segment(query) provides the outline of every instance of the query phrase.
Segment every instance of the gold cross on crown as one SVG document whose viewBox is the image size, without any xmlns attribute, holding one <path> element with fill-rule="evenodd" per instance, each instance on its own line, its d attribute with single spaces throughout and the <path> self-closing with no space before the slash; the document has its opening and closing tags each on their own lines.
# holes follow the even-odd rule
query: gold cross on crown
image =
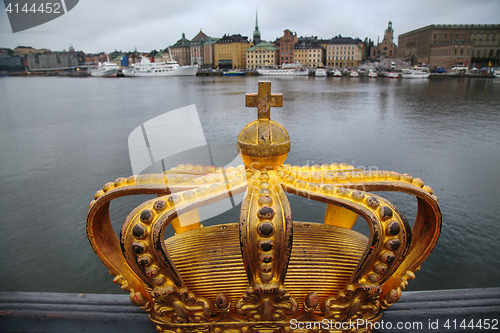
<svg viewBox="0 0 500 333">
<path fill-rule="evenodd" d="M 246 101 L 246 107 L 258 107 L 258 120 L 263 119 L 270 120 L 270 107 L 283 107 L 283 94 L 271 94 L 271 82 L 265 81 L 259 81 L 258 84 L 258 93 L 247 93 L 245 103 Z"/>
</svg>

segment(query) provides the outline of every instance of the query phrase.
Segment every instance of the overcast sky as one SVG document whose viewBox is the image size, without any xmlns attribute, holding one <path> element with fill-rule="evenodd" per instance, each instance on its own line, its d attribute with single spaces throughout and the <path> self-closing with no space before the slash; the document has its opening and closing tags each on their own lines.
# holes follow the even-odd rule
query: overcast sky
<svg viewBox="0 0 500 333">
<path fill-rule="evenodd" d="M 14 48 L 20 45 L 57 51 L 68 50 L 70 43 L 75 49 L 90 53 L 103 51 L 110 52 L 115 50 L 132 51 L 136 46 L 138 51 L 145 52 L 163 49 L 180 39 L 183 31 L 190 40 L 202 29 L 208 36 L 219 37 L 225 34 L 241 34 L 252 39 L 255 23 L 255 13 L 257 9 L 259 28 L 263 40 L 272 41 L 281 36 L 286 28 L 300 36 L 315 36 L 325 39 L 340 35 L 348 37 L 370 38 L 376 42 L 378 38 L 382 39 L 389 20 L 392 20 L 396 44 L 398 35 L 432 24 L 500 24 L 500 0 L 390 0 L 386 1 L 362 0 L 312 0 L 308 1 L 268 0 L 237 1 L 232 0 L 187 1 L 134 0 L 107 1 L 103 0 L 80 0 L 76 7 L 62 16 L 42 25 L 13 34 L 5 10 L 0 12 L 0 47 Z"/>
</svg>

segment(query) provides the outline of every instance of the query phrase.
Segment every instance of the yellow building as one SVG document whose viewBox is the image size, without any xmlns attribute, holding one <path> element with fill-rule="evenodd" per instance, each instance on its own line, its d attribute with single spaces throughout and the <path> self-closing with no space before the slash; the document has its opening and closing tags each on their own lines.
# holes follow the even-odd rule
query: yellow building
<svg viewBox="0 0 500 333">
<path fill-rule="evenodd" d="M 246 50 L 246 59 L 247 69 L 254 69 L 266 66 L 271 66 L 279 64 L 279 50 L 272 43 L 266 42 L 262 42 Z"/>
<path fill-rule="evenodd" d="M 325 49 L 320 44 L 316 37 L 300 37 L 297 42 L 294 46 L 294 55 L 293 55 L 295 63 L 300 63 L 304 67 L 310 68 L 314 68 L 325 65 Z"/>
<path fill-rule="evenodd" d="M 248 40 L 248 37 L 235 34 L 236 35 L 229 36 L 225 35 L 214 44 L 214 65 L 221 69 L 246 69 L 246 51 L 250 48 L 251 44 Z"/>
<path fill-rule="evenodd" d="M 329 40 L 323 41 L 322 42 L 326 48 L 326 66 L 333 68 L 342 68 L 346 67 L 353 68 L 358 67 L 361 63 L 363 59 L 363 42 L 358 38 L 354 39 L 350 37 L 336 37 Z"/>
<path fill-rule="evenodd" d="M 185 37 L 185 33 L 182 33 L 182 38 L 178 40 L 175 44 L 169 47 L 170 51 L 166 48 L 164 52 L 165 53 L 171 52 L 168 57 L 172 56 L 173 60 L 177 61 L 180 66 L 192 65 L 191 63 L 190 41 Z"/>
</svg>

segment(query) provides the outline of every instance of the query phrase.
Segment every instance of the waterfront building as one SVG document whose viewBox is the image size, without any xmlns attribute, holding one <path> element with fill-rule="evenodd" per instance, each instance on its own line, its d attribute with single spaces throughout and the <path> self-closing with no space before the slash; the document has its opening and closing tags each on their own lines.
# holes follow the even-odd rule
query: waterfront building
<svg viewBox="0 0 500 333">
<path fill-rule="evenodd" d="M 275 46 L 279 48 L 280 59 L 279 64 L 287 63 L 295 63 L 294 54 L 294 47 L 298 40 L 297 33 L 292 33 L 290 30 L 286 29 L 283 36 L 279 38 L 275 41 Z"/>
<path fill-rule="evenodd" d="M 17 56 L 11 56 L 6 54 L 2 54 L 1 56 L 0 54 L 0 71 L 19 71 L 23 70 L 23 66 L 21 57 Z"/>
<path fill-rule="evenodd" d="M 246 59 L 247 69 L 254 69 L 267 66 L 279 65 L 279 51 L 277 47 L 275 47 L 273 43 L 267 42 L 262 42 L 250 48 L 246 51 Z"/>
<path fill-rule="evenodd" d="M 258 28 L 258 23 L 257 10 L 256 12 L 256 18 L 255 29 L 253 35 L 253 41 L 254 45 L 258 44 L 262 42 L 260 32 Z"/>
<path fill-rule="evenodd" d="M 191 60 L 190 61 L 193 65 L 197 64 L 200 68 L 204 68 L 204 43 L 208 41 L 209 40 L 209 36 L 202 32 L 201 28 L 200 31 L 191 41 L 190 44 L 190 56 Z"/>
<path fill-rule="evenodd" d="M 342 68 L 347 67 L 354 68 L 359 66 L 363 60 L 364 48 L 364 43 L 358 38 L 354 39 L 350 37 L 343 37 L 341 35 L 327 40 L 323 40 L 320 42 L 326 50 L 326 66 L 332 68 Z"/>
<path fill-rule="evenodd" d="M 78 58 L 76 54 L 72 53 L 68 53 L 55 53 L 33 54 L 29 54 L 27 58 L 28 60 L 28 65 L 30 70 L 50 70 L 65 69 L 69 68 L 78 67 Z"/>
<path fill-rule="evenodd" d="M 388 26 L 384 33 L 384 38 L 381 44 L 377 42 L 377 46 L 372 49 L 372 57 L 379 57 L 384 56 L 382 57 L 392 58 L 396 57 L 397 51 L 397 47 L 394 41 L 394 31 L 392 27 L 392 21 L 389 21 Z"/>
<path fill-rule="evenodd" d="M 429 59 L 426 63 L 436 67 L 450 68 L 454 65 L 461 64 L 469 66 L 473 64 L 472 63 L 473 41 L 448 41 L 435 44 L 436 45 L 431 45 L 430 50 Z"/>
<path fill-rule="evenodd" d="M 500 61 L 500 24 L 462 24 L 458 25 L 430 25 L 399 35 L 398 40 L 398 48 L 397 57 L 410 60 L 414 63 L 426 63 L 433 66 L 441 66 L 449 68 L 453 65 L 460 64 L 469 66 L 476 62 L 498 64 Z"/>
<path fill-rule="evenodd" d="M 215 68 L 216 66 L 214 60 L 214 47 L 215 43 L 221 38 L 212 37 L 209 37 L 208 41 L 207 41 L 203 44 L 204 62 L 204 68 Z"/>
<path fill-rule="evenodd" d="M 173 45 L 169 47 L 173 60 L 177 61 L 180 66 L 184 66 L 191 65 L 191 58 L 190 41 L 185 37 L 185 33 L 182 33 L 182 37 Z M 164 50 L 164 54 L 169 52 L 168 48 Z"/>
<path fill-rule="evenodd" d="M 246 50 L 250 48 L 250 43 L 247 36 L 243 36 L 239 34 L 230 35 L 225 35 L 214 44 L 214 62 L 218 68 L 223 69 L 246 69 Z"/>
<path fill-rule="evenodd" d="M 325 49 L 320 44 L 317 37 L 300 37 L 297 42 L 294 46 L 294 61 L 301 64 L 302 66 L 310 68 L 315 68 L 319 66 L 324 66 L 325 60 Z"/>
</svg>

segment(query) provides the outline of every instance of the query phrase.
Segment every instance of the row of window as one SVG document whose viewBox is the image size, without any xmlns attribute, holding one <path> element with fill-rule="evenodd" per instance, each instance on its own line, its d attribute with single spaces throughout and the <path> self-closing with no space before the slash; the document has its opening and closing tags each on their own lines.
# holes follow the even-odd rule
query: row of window
<svg viewBox="0 0 500 333">
<path fill-rule="evenodd" d="M 451 34 L 445 33 L 446 34 L 441 33 L 437 34 L 438 33 L 434 33 L 434 39 L 455 40 L 470 40 L 470 35 L 468 34 L 461 34 L 455 33 L 457 34 L 449 33 Z M 490 33 L 472 33 L 472 40 L 477 40 L 475 39 L 483 40 L 483 36 L 487 41 L 490 40 Z M 491 36 L 493 41 L 496 40 L 497 33 L 492 33 Z M 444 39 L 443 37 L 444 34 Z"/>
<path fill-rule="evenodd" d="M 351 51 L 343 51 L 330 52 L 329 50 L 328 54 L 339 54 L 339 53 L 340 52 L 340 54 L 347 54 L 351 54 Z M 353 52 L 352 50 L 352 54 L 355 54 L 354 50 Z"/>
<path fill-rule="evenodd" d="M 310 54 L 298 53 L 297 52 L 296 57 L 309 57 L 307 56 L 316 57 L 320 57 L 320 55 L 318 54 Z"/>
<path fill-rule="evenodd" d="M 452 50 L 448 49 L 446 50 L 436 50 L 432 51 L 432 55 L 437 56 L 444 56 L 451 55 L 452 51 L 451 53 Z M 461 55 L 465 54 L 464 53 L 464 49 L 461 49 L 459 53 L 458 50 L 459 49 L 454 49 L 453 52 L 454 55 L 457 55 L 458 53 Z M 467 49 L 466 55 L 470 55 L 470 49 Z"/>
<path fill-rule="evenodd" d="M 354 57 L 352 56 L 342 57 L 341 55 L 340 59 L 339 58 L 339 56 L 336 56 L 335 59 L 332 59 L 335 57 L 331 57 L 329 55 L 327 60 L 348 60 L 354 60 Z"/>
<path fill-rule="evenodd" d="M 354 67 L 355 65 L 355 63 L 353 62 L 332 62 L 328 63 L 328 66 L 343 67 Z"/>
<path fill-rule="evenodd" d="M 462 47 L 459 52 L 457 48 L 452 51 L 451 49 L 439 50 L 433 50 L 432 53 L 433 56 L 441 56 L 456 55 L 461 54 L 459 55 L 464 55 L 464 50 Z M 495 56 L 495 50 L 491 49 L 489 51 L 485 49 L 486 50 L 478 50 L 472 51 L 472 57 L 491 57 Z M 470 49 L 467 49 L 465 53 L 467 56 L 471 54 Z M 500 54 L 500 50 L 496 50 L 498 51 L 496 53 L 498 57 Z"/>
<path fill-rule="evenodd" d="M 262 55 L 257 55 L 259 56 L 252 54 L 248 54 L 248 58 L 266 58 L 266 54 Z M 274 54 L 267 54 L 267 58 L 274 58 Z"/>
</svg>

